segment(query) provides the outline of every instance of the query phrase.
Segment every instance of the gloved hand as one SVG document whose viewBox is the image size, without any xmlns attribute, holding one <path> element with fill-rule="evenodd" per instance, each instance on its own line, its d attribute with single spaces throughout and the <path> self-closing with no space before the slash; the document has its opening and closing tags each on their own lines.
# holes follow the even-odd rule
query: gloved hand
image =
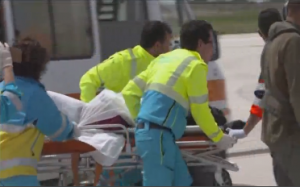
<svg viewBox="0 0 300 187">
<path fill-rule="evenodd" d="M 12 66 L 12 59 L 10 51 L 10 49 L 7 43 L 4 43 L 4 44 L 0 42 L 0 70 L 3 71 L 1 70 L 8 66 Z"/>
<path fill-rule="evenodd" d="M 216 143 L 217 148 L 222 149 L 220 150 L 225 150 L 233 147 L 234 144 L 237 143 L 237 139 L 226 134 L 224 134 L 222 138 L 219 142 Z"/>
<path fill-rule="evenodd" d="M 229 128 L 232 129 L 242 129 L 246 126 L 246 122 L 242 120 L 235 120 L 230 122 L 229 122 L 224 125 L 224 128 L 225 130 Z"/>
<path fill-rule="evenodd" d="M 227 131 L 229 136 L 239 139 L 243 139 L 243 138 L 247 137 L 247 135 L 243 129 L 232 129 L 229 128 L 225 130 Z"/>
</svg>

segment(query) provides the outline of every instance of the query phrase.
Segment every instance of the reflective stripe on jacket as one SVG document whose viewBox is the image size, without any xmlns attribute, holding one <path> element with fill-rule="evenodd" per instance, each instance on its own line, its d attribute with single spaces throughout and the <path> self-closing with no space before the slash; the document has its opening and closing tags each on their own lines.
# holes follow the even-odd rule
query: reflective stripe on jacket
<svg viewBox="0 0 300 187">
<path fill-rule="evenodd" d="M 215 122 L 208 105 L 207 72 L 207 66 L 196 51 L 194 52 L 183 49 L 178 49 L 157 57 L 148 67 L 146 71 L 144 71 L 127 84 L 122 93 L 129 110 L 134 118 L 138 117 L 139 118 L 148 120 L 171 128 L 176 138 L 180 138 L 184 132 L 186 123 L 185 119 L 188 112 L 190 110 L 196 122 L 201 128 L 212 140 L 217 142 L 222 138 L 223 134 Z M 141 107 L 140 100 L 143 96 L 142 106 Z M 171 100 L 176 101 L 173 104 Z"/>
<path fill-rule="evenodd" d="M 225 80 L 224 74 L 216 61 L 210 61 L 208 64 L 208 70 L 207 79 L 208 83 L 209 101 L 209 105 L 216 108 L 221 110 L 225 116 L 228 122 L 229 121 L 231 120 L 231 113 L 228 105 L 227 98 Z M 181 48 L 180 47 L 180 38 L 175 36 L 171 43 L 172 45 L 172 50 Z"/>
<path fill-rule="evenodd" d="M 83 75 L 80 81 L 81 96 L 81 100 L 85 102 L 89 102 L 96 96 L 96 92 L 102 87 L 104 87 L 115 92 L 119 92 L 123 89 L 130 79 L 134 78 L 134 77 L 147 68 L 147 67 L 154 58 L 153 56 L 140 46 L 137 46 L 132 49 L 127 49 L 116 53 L 103 62 L 92 68 Z"/>
<path fill-rule="evenodd" d="M 1 139 L 0 146 L 0 179 L 3 179 L 15 176 L 22 175 L 37 175 L 36 167 L 41 155 L 42 150 L 44 142 L 44 135 L 36 128 L 32 124 L 24 126 L 13 125 L 9 124 L 0 124 L 0 135 Z"/>
<path fill-rule="evenodd" d="M 21 95 L 21 94 L 19 91 L 17 86 L 13 83 L 9 83 L 4 85 L 2 90 L 0 90 L 0 107 L 1 105 L 0 112 L 0 123 L 5 123 L 14 115 L 19 111 L 21 110 L 22 106 L 21 99 L 20 101 Z"/>
<path fill-rule="evenodd" d="M 263 113 L 263 109 L 261 108 L 262 100 L 259 98 L 255 97 L 254 100 L 254 101 L 251 107 L 250 113 L 257 116 L 258 117 L 262 118 Z M 264 91 L 265 89 L 265 85 L 264 81 L 260 75 L 256 89 L 256 91 Z"/>
<path fill-rule="evenodd" d="M 60 112 L 54 102 L 49 96 L 46 91 L 43 85 L 34 79 L 16 76 L 15 81 L 16 84 L 23 94 L 21 99 L 23 107 L 22 110 L 11 116 L 10 119 L 5 122 L 7 124 L 23 126 L 35 122 L 35 127 L 41 131 L 44 135 L 49 136 L 52 140 L 57 141 L 62 141 L 67 139 L 72 138 L 74 124 L 68 120 L 66 116 Z M 2 81 L 0 84 L 0 90 L 4 89 L 4 84 Z"/>
<path fill-rule="evenodd" d="M 73 137 L 74 124 L 67 119 L 67 117 L 60 112 L 53 101 L 46 92 L 44 86 L 34 79 L 16 76 L 15 79 L 16 84 L 23 94 L 21 100 L 23 106 L 21 111 L 19 111 L 13 115 L 4 123 L 0 123 L 0 179 L 18 175 L 36 175 L 36 166 L 42 150 L 45 135 L 55 141 L 63 141 Z M 4 89 L 4 83 L 0 82 L 0 90 Z"/>
<path fill-rule="evenodd" d="M 208 63 L 208 72 L 207 79 L 208 83 L 209 101 L 209 105 L 218 109 L 222 111 L 226 117 L 227 121 L 231 121 L 231 116 L 229 106 L 228 106 L 226 90 L 225 79 L 224 75 L 216 61 L 212 61 Z"/>
</svg>

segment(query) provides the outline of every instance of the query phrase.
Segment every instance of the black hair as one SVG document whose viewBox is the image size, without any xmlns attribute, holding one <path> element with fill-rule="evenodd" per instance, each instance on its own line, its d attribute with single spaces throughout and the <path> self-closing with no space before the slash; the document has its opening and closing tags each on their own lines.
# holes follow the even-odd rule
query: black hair
<svg viewBox="0 0 300 187">
<path fill-rule="evenodd" d="M 190 50 L 196 50 L 198 46 L 198 42 L 200 38 L 204 43 L 209 43 L 210 31 L 214 30 L 211 24 L 203 20 L 193 20 L 185 23 L 183 25 L 180 32 L 180 38 L 181 48 L 187 49 Z"/>
<path fill-rule="evenodd" d="M 167 34 L 172 34 L 172 31 L 169 25 L 163 22 L 159 21 L 150 21 L 146 23 L 145 24 L 142 31 L 140 40 L 140 44 L 144 49 L 148 49 L 154 46 L 154 45 L 157 41 L 162 42 L 164 42 Z"/>
<path fill-rule="evenodd" d="M 13 67 L 14 73 L 16 76 L 20 76 L 34 79 L 38 81 L 40 80 L 42 75 L 45 71 L 46 70 L 46 66 L 49 61 L 50 60 L 46 49 L 41 46 L 39 42 L 31 38 L 27 37 L 27 38 L 21 40 L 14 43 L 13 47 L 21 50 L 22 52 L 22 58 L 21 62 L 13 62 Z"/>
<path fill-rule="evenodd" d="M 268 37 L 268 33 L 270 28 L 273 23 L 283 21 L 280 13 L 278 9 L 273 8 L 269 8 L 264 10 L 263 10 L 259 13 L 258 20 L 258 27 L 263 35 L 267 37 Z"/>
</svg>

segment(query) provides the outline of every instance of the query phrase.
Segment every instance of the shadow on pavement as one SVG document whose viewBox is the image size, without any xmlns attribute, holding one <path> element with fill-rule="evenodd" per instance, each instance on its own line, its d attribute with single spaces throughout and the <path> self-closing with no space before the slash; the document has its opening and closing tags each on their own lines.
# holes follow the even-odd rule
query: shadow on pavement
<svg viewBox="0 0 300 187">
<path fill-rule="evenodd" d="M 254 186 L 256 185 L 252 185 L 242 184 L 233 184 L 233 186 Z"/>
</svg>

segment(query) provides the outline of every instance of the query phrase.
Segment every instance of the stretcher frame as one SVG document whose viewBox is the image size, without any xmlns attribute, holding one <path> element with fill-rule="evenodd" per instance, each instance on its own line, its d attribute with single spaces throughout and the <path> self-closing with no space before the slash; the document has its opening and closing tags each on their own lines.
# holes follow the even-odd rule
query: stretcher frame
<svg viewBox="0 0 300 187">
<path fill-rule="evenodd" d="M 66 175 L 72 173 L 73 175 L 73 184 L 77 186 L 80 184 L 78 172 L 85 172 L 87 171 L 94 172 L 95 176 L 94 180 L 92 182 L 95 187 L 99 182 L 103 186 L 112 186 L 112 182 L 118 178 L 122 177 L 122 174 L 111 178 L 107 180 L 102 177 L 101 173 L 106 170 L 109 171 L 119 169 L 124 170 L 124 173 L 137 168 L 142 168 L 142 161 L 134 152 L 134 143 L 130 135 L 134 132 L 134 128 L 127 128 L 121 124 L 109 124 L 105 125 L 90 125 L 81 127 L 81 129 L 100 129 L 104 132 L 110 133 L 123 134 L 126 142 L 124 149 L 120 156 L 128 156 L 131 158 L 120 159 L 112 166 L 108 167 L 102 166 L 94 161 L 94 160 L 89 153 L 72 153 L 58 154 L 42 155 L 40 162 L 38 164 L 38 173 L 59 173 L 59 182 L 58 186 L 64 186 L 68 185 L 67 182 Z M 187 163 L 188 167 L 201 166 L 212 166 L 216 168 L 215 177 L 216 181 L 221 185 L 223 184 L 222 173 L 222 169 L 233 171 L 239 171 L 238 166 L 234 163 L 232 163 L 223 158 L 214 155 L 224 150 L 217 149 L 214 143 L 207 138 L 197 140 L 189 139 L 187 135 L 187 138 L 176 142 L 182 151 L 182 155 Z M 200 137 L 204 135 L 199 126 L 187 126 L 184 134 L 193 134 Z M 107 130 L 105 129 L 117 128 L 122 130 Z M 113 166 L 118 164 L 126 164 L 123 166 Z M 73 161 L 80 158 L 80 162 L 75 162 Z M 55 167 L 55 169 L 51 168 Z"/>
</svg>

